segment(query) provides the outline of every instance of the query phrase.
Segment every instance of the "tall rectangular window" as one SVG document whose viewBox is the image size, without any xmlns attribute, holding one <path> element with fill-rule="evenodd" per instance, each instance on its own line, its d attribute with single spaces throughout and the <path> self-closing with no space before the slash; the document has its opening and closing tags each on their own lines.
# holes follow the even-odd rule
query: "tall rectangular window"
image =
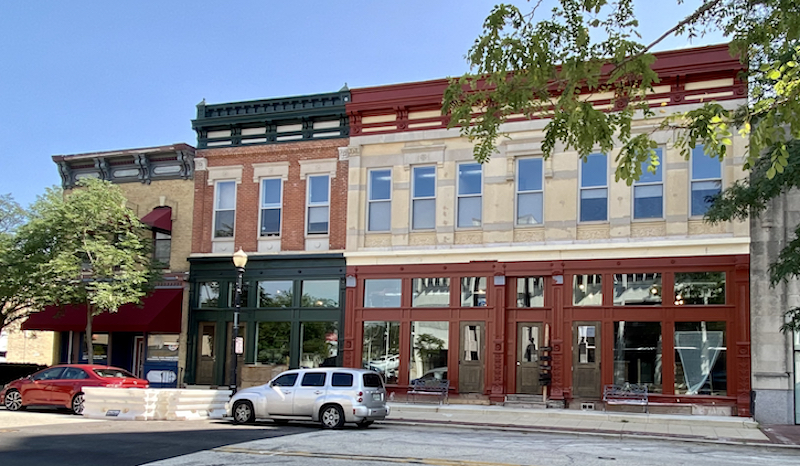
<svg viewBox="0 0 800 466">
<path fill-rule="evenodd" d="M 416 230 L 435 229 L 436 166 L 419 166 L 413 168 L 412 189 L 412 229 Z"/>
<path fill-rule="evenodd" d="M 633 384 L 646 385 L 649 392 L 662 393 L 662 334 L 660 322 L 635 322 L 619 321 L 614 323 L 614 383 L 618 385 Z"/>
<path fill-rule="evenodd" d="M 364 321 L 363 326 L 362 359 L 362 367 L 378 372 L 384 375 L 386 383 L 397 383 L 400 366 L 400 321 Z"/>
<path fill-rule="evenodd" d="M 307 196 L 307 234 L 327 234 L 329 223 L 329 175 L 307 176 L 308 191 Z"/>
<path fill-rule="evenodd" d="M 580 183 L 580 222 L 599 221 L 607 221 L 608 203 L 608 187 L 607 158 L 606 154 L 590 154 L 582 164 Z"/>
<path fill-rule="evenodd" d="M 662 156 L 663 152 L 662 148 L 656 148 L 655 151 L 658 162 L 655 173 L 648 170 L 651 164 L 651 158 L 641 164 L 642 174 L 638 180 L 634 182 L 634 210 L 633 215 L 634 219 L 663 218 L 663 193 Z"/>
<path fill-rule="evenodd" d="M 337 367 L 338 345 L 338 325 L 336 321 L 323 322 L 301 322 L 300 330 L 301 352 L 300 366 L 309 368 L 322 367 Z"/>
<path fill-rule="evenodd" d="M 711 198 L 721 192 L 722 180 L 722 169 L 720 161 L 705 154 L 704 146 L 700 145 L 692 149 L 691 160 L 691 216 L 703 216 L 711 205 Z"/>
<path fill-rule="evenodd" d="M 458 185 L 457 226 L 461 228 L 481 226 L 482 222 L 482 168 L 481 164 L 475 163 L 463 164 L 458 166 Z"/>
<path fill-rule="evenodd" d="M 158 232 L 154 232 L 154 253 L 153 260 L 163 268 L 169 268 L 171 249 L 171 235 L 166 233 Z"/>
<path fill-rule="evenodd" d="M 260 236 L 279 236 L 281 228 L 282 190 L 282 180 L 279 178 L 262 179 L 261 180 Z"/>
<path fill-rule="evenodd" d="M 675 363 L 674 394 L 727 396 L 727 369 L 726 322 L 701 322 L 675 322 L 674 342 L 675 354 Z"/>
<path fill-rule="evenodd" d="M 449 322 L 445 321 L 436 322 L 420 321 L 412 321 L 411 326 L 411 358 L 409 362 L 409 380 L 448 380 Z"/>
<path fill-rule="evenodd" d="M 543 223 L 543 162 L 541 158 L 527 158 L 517 160 L 517 214 L 516 225 L 531 225 Z"/>
<path fill-rule="evenodd" d="M 221 181 L 216 183 L 214 211 L 214 238 L 232 238 L 234 235 L 235 213 L 236 205 L 236 181 Z"/>
<path fill-rule="evenodd" d="M 370 170 L 369 175 L 368 198 L 368 231 L 390 231 L 391 227 L 391 170 L 385 169 L 380 170 Z"/>
</svg>

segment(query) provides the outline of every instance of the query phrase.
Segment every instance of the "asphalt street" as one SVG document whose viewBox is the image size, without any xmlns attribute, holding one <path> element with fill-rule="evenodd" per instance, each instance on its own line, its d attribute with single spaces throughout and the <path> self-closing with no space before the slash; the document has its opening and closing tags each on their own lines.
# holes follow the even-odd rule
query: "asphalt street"
<svg viewBox="0 0 800 466">
<path fill-rule="evenodd" d="M 663 440 L 619 438 L 559 433 L 531 433 L 444 426 L 428 426 L 379 423 L 365 430 L 349 427 L 339 431 L 325 430 L 314 424 L 300 423 L 278 426 L 268 421 L 251 426 L 235 426 L 226 421 L 120 421 L 90 420 L 64 413 L 44 410 L 12 413 L 0 408 L 0 466 L 48 464 L 71 465 L 141 465 L 174 466 L 274 464 L 291 465 L 341 465 L 431 464 L 449 466 L 527 465 L 540 466 L 582 465 L 627 466 L 713 464 L 717 466 L 800 465 L 800 451 L 766 446 L 723 445 L 688 443 Z"/>
</svg>

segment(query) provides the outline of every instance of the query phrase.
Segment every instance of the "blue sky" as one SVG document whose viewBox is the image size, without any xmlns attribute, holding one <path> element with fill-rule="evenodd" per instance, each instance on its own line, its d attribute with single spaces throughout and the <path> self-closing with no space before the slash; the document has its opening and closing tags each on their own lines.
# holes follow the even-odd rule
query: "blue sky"
<svg viewBox="0 0 800 466">
<path fill-rule="evenodd" d="M 49 186 L 61 183 L 57 169 L 50 156 L 171 144 L 176 142 L 197 143 L 190 121 L 196 115 L 195 105 L 203 99 L 216 103 L 336 91 L 346 83 L 351 88 L 457 76 L 468 70 L 464 55 L 481 30 L 481 24 L 497 1 L 473 0 L 334 1 L 330 0 L 252 1 L 120 1 L 7 0 L 0 3 L 0 103 L 0 194 L 10 194 L 25 207 Z M 641 0 L 639 15 L 645 42 L 652 41 L 702 2 L 689 0 L 682 6 L 667 0 L 654 9 L 650 0 Z M 663 42 L 656 50 L 721 43 L 721 36 L 694 39 L 690 44 L 684 37 Z M 531 5 L 523 1 L 514 2 L 523 7 Z"/>
</svg>

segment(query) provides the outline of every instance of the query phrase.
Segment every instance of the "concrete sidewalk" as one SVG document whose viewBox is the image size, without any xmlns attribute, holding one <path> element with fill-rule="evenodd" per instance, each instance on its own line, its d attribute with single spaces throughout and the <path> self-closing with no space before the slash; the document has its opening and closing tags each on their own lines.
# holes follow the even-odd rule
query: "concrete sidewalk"
<svg viewBox="0 0 800 466">
<path fill-rule="evenodd" d="M 689 441 L 720 443 L 777 445 L 791 445 L 794 440 L 786 436 L 779 437 L 766 435 L 751 418 L 711 416 L 668 415 L 591 411 L 544 409 L 530 409 L 481 405 L 458 405 L 414 404 L 389 402 L 392 411 L 386 422 L 457 425 L 528 431 L 544 431 L 661 438 Z M 785 426 L 800 432 L 800 426 Z"/>
</svg>

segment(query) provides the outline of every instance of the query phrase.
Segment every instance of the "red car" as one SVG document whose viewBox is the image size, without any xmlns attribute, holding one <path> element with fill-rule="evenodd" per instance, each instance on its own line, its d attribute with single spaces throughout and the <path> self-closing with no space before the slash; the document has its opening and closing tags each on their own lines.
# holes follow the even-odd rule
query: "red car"
<svg viewBox="0 0 800 466">
<path fill-rule="evenodd" d="M 124 369 L 109 366 L 68 364 L 55 366 L 42 370 L 24 378 L 18 379 L 7 384 L 0 392 L 0 400 L 9 411 L 17 411 L 32 405 L 49 405 L 62 406 L 70 409 L 77 414 L 81 414 L 83 410 L 83 387 L 149 388 L 148 381 L 138 378 Z"/>
</svg>

